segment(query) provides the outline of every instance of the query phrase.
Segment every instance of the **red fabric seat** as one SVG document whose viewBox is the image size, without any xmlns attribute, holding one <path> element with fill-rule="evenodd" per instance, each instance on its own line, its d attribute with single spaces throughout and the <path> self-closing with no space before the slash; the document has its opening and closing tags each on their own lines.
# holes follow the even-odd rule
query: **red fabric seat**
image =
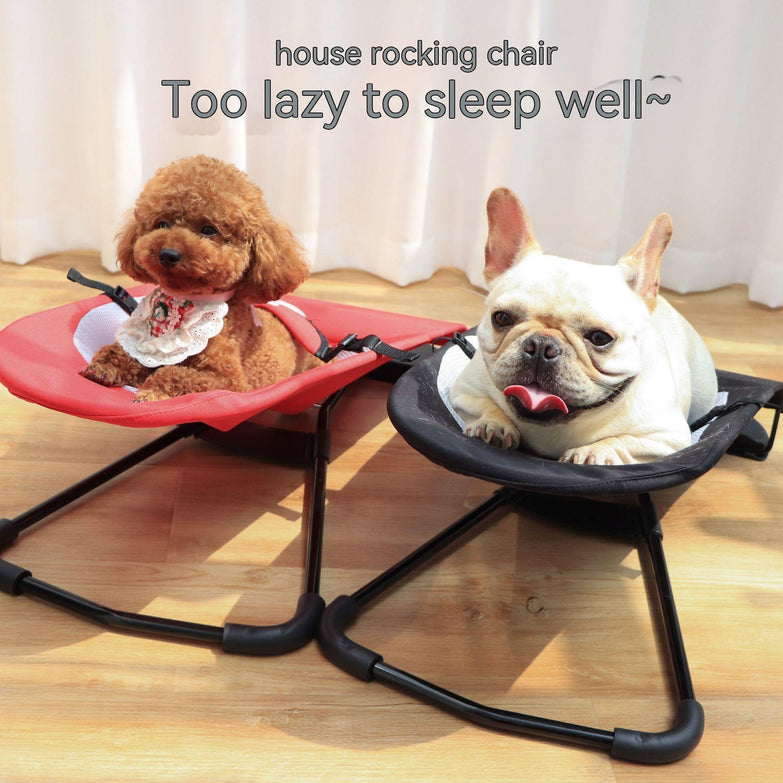
<svg viewBox="0 0 783 783">
<path fill-rule="evenodd" d="M 185 395 L 167 400 L 141 403 L 132 403 L 133 393 L 127 389 L 103 387 L 80 376 L 79 371 L 87 362 L 74 344 L 73 336 L 86 313 L 107 303 L 106 298 L 99 296 L 20 318 L 0 332 L 0 381 L 16 396 L 52 409 L 89 419 L 133 427 L 158 427 L 199 421 L 221 430 L 228 430 L 263 410 L 271 409 L 288 414 L 299 413 L 389 360 L 371 351 L 355 354 L 286 379 L 270 386 L 242 393 L 221 390 Z M 305 318 L 289 308 L 272 307 L 294 335 L 311 351 L 318 347 L 320 338 L 312 323 L 323 333 L 333 346 L 350 333 L 378 335 L 384 342 L 401 349 L 411 349 L 463 328 L 461 324 L 438 321 L 290 295 L 283 301 L 301 310 Z M 134 296 L 142 296 L 150 287 L 146 286 L 131 290 Z"/>
</svg>

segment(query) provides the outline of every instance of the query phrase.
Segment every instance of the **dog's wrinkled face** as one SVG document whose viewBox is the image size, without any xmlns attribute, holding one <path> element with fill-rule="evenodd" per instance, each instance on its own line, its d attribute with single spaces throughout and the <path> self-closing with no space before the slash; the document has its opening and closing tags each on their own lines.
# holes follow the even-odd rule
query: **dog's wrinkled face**
<svg viewBox="0 0 783 783">
<path fill-rule="evenodd" d="M 138 281 L 156 283 L 169 293 L 189 296 L 219 294 L 235 290 L 244 298 L 259 301 L 274 299 L 294 289 L 305 279 L 308 270 L 299 248 L 289 230 L 274 219 L 267 208 L 260 189 L 235 167 L 212 158 L 197 156 L 177 161 L 159 170 L 144 187 L 137 201 L 132 218 L 119 236 L 118 256 L 122 270 Z"/>
<path fill-rule="evenodd" d="M 671 222 L 668 215 L 660 215 L 649 227 L 640 243 L 615 266 L 599 266 L 543 254 L 534 236 L 528 215 L 513 192 L 501 188 L 493 192 L 487 204 L 489 231 L 485 253 L 485 275 L 490 289 L 486 312 L 478 328 L 479 343 L 490 378 L 518 419 L 543 424 L 559 423 L 613 401 L 628 388 L 641 369 L 640 344 L 657 303 L 659 261 L 671 234 Z"/>
<path fill-rule="evenodd" d="M 638 339 L 649 313 L 642 300 L 633 294 L 617 267 L 597 267 L 533 251 L 497 279 L 487 300 L 487 310 L 479 326 L 478 337 L 490 377 L 498 390 L 504 393 L 517 417 L 545 424 L 558 422 L 611 401 L 629 385 L 640 370 Z"/>
</svg>

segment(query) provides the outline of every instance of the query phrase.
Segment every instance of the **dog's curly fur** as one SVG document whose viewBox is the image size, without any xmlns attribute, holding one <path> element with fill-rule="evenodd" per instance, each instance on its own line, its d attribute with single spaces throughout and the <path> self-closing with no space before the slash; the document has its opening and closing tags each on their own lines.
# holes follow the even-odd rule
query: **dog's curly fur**
<svg viewBox="0 0 783 783">
<path fill-rule="evenodd" d="M 188 393 L 220 389 L 242 391 L 265 386 L 321 363 L 306 351 L 271 313 L 257 309 L 262 324 L 254 323 L 252 304 L 275 300 L 297 288 L 310 273 L 303 252 L 289 228 L 272 217 L 260 190 L 239 168 L 202 155 L 177 161 L 157 171 L 141 191 L 132 216 L 118 236 L 118 260 L 123 271 L 137 281 L 154 283 L 170 294 L 182 297 L 217 294 L 234 290 L 221 332 L 210 339 L 204 351 L 175 365 L 147 368 L 127 354 L 117 342 L 101 348 L 81 374 L 107 386 L 137 385 L 136 401 L 164 399 Z M 181 259 L 174 265 L 163 265 L 161 252 L 164 248 L 178 251 Z M 216 233 L 202 231 L 205 226 L 216 229 Z"/>
</svg>

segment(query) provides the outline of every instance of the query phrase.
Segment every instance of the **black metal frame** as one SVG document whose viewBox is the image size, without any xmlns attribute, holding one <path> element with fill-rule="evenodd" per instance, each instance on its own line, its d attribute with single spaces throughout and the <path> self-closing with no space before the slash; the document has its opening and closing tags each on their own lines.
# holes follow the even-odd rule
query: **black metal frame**
<svg viewBox="0 0 783 783">
<path fill-rule="evenodd" d="M 262 453 L 268 450 L 277 461 L 284 455 L 296 455 L 309 466 L 308 477 L 310 482 L 309 507 L 306 492 L 303 513 L 307 518 L 307 537 L 304 587 L 292 619 L 277 625 L 250 625 L 227 623 L 222 627 L 151 616 L 113 609 L 35 578 L 30 571 L 0 558 L 0 590 L 15 596 L 28 595 L 74 613 L 95 623 L 117 631 L 191 643 L 220 645 L 225 652 L 249 655 L 278 655 L 297 649 L 314 638 L 325 603 L 319 593 L 325 509 L 326 476 L 330 450 L 330 415 L 345 389 L 341 389 L 320 404 L 315 432 L 289 431 L 245 422 L 227 433 L 221 433 L 201 423 L 179 426 L 12 519 L 0 519 L 0 553 L 9 547 L 23 531 L 168 447 L 188 437 L 197 437 L 231 447 Z"/>
<path fill-rule="evenodd" d="M 425 566 L 448 547 L 458 543 L 478 525 L 503 506 L 540 503 L 543 496 L 505 487 L 496 491 L 490 498 L 351 595 L 338 597 L 325 610 L 320 621 L 319 642 L 326 657 L 343 670 L 365 681 L 377 680 L 413 695 L 463 719 L 488 728 L 601 750 L 616 758 L 651 764 L 669 763 L 683 758 L 699 743 L 704 727 L 703 709 L 695 697 L 662 544 L 663 535 L 655 507 L 649 494 L 638 495 L 636 505 L 618 505 L 583 499 L 563 499 L 547 496 L 546 501 L 550 510 L 562 502 L 567 513 L 596 518 L 623 535 L 634 538 L 639 553 L 646 552 L 652 572 L 652 580 L 645 571 L 645 580 L 657 600 L 661 621 L 654 626 L 663 625 L 674 683 L 679 700 L 671 729 L 656 733 L 616 728 L 610 731 L 493 708 L 470 700 L 385 662 L 381 654 L 357 644 L 346 635 L 346 630 L 359 616 L 365 607 L 418 568 Z"/>
</svg>

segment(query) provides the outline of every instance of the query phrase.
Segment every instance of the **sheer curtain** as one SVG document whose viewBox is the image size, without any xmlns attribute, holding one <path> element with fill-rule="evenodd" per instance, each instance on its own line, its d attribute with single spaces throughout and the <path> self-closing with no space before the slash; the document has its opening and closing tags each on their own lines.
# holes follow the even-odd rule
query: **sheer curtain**
<svg viewBox="0 0 783 783">
<path fill-rule="evenodd" d="M 311 2 L 131 0 L 0 0 L 0 257 L 16 264 L 59 250 L 99 248 L 105 266 L 114 268 L 114 234 L 146 179 L 169 160 L 203 151 L 243 167 L 263 189 L 274 212 L 290 223 L 307 248 L 315 271 L 354 266 L 403 284 L 428 277 L 440 266 L 456 266 L 481 284 L 486 196 L 497 185 L 511 186 L 525 202 L 546 251 L 607 264 L 638 241 L 648 222 L 661 211 L 671 212 L 676 230 L 663 267 L 663 285 L 685 292 L 745 282 L 751 298 L 771 306 L 783 306 L 783 241 L 778 225 L 783 215 L 783 105 L 776 92 L 783 69 L 776 36 L 783 25 L 783 6 L 774 0 L 743 3 L 601 0 L 592 3 L 536 0 L 403 0 L 383 4 L 352 0 Z M 425 95 L 439 89 L 447 96 L 451 79 L 456 94 L 529 91 L 521 106 L 531 114 L 534 93 L 541 99 L 537 116 L 529 118 L 478 116 L 426 117 Z M 669 103 L 641 103 L 642 119 L 602 118 L 593 110 L 565 118 L 555 95 L 612 89 L 622 98 L 625 79 L 633 98 L 638 78 L 642 95 L 670 95 Z M 452 46 L 477 55 L 474 63 L 371 64 L 372 48 L 418 46 Z M 275 64 L 277 40 L 284 47 L 354 46 L 361 50 L 360 65 Z M 200 90 L 243 93 L 248 107 L 240 117 L 194 115 L 190 100 Z M 491 65 L 485 55 L 505 40 L 516 47 L 556 46 L 549 65 Z M 330 91 L 335 103 L 348 91 L 338 122 L 323 95 L 313 109 L 324 117 L 284 117 L 296 93 L 302 114 L 313 90 Z M 370 81 L 379 93 L 372 109 L 388 113 L 401 113 L 401 92 L 410 102 L 404 116 L 370 118 L 362 92 Z M 179 89 L 179 118 L 172 118 L 172 89 L 161 80 L 190 80 Z M 237 93 L 224 103 L 228 114 L 240 113 Z M 211 107 L 206 92 L 195 106 L 202 115 Z"/>
</svg>

